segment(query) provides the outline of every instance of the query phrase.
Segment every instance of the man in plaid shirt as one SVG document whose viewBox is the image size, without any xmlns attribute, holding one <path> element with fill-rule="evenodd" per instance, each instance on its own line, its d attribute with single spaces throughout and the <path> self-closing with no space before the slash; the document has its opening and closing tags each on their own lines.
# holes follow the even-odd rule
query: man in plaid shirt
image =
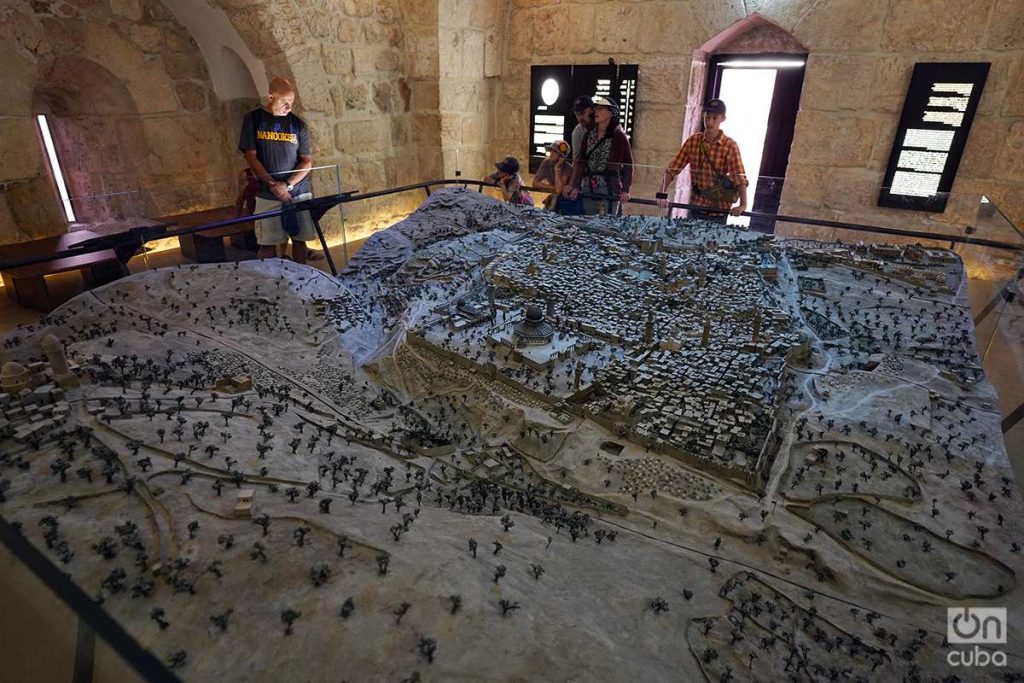
<svg viewBox="0 0 1024 683">
<path fill-rule="evenodd" d="M 725 119 L 725 103 L 719 99 L 711 99 L 705 105 L 703 111 L 704 132 L 693 135 L 685 141 L 667 168 L 659 192 L 665 192 L 674 179 L 686 166 L 690 166 L 692 189 L 690 203 L 707 208 L 690 210 L 691 217 L 725 223 L 729 214 L 738 215 L 747 209 L 747 180 L 737 143 L 722 132 L 720 126 Z M 738 193 L 739 203 L 732 207 L 733 202 L 720 196 L 723 176 L 731 181 Z M 667 207 L 667 200 L 658 200 L 658 204 L 663 208 Z"/>
</svg>

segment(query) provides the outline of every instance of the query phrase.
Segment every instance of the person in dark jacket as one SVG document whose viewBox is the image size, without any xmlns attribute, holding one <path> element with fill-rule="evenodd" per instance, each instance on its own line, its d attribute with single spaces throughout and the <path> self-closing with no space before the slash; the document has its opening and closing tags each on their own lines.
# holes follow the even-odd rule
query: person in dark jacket
<svg viewBox="0 0 1024 683">
<path fill-rule="evenodd" d="M 584 197 L 584 213 L 590 215 L 601 213 L 619 214 L 622 204 L 629 202 L 634 162 L 630 142 L 619 122 L 619 108 L 615 100 L 597 95 L 593 100 L 595 126 L 586 132 L 581 151 L 574 161 L 572 177 L 565 191 L 565 196 L 572 201 L 578 197 L 581 189 L 593 197 Z"/>
</svg>

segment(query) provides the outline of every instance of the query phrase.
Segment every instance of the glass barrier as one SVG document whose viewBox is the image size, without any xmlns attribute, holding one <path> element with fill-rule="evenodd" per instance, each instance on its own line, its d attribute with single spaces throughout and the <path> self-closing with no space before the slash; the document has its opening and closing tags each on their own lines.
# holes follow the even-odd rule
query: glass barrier
<svg viewBox="0 0 1024 683">
<path fill-rule="evenodd" d="M 257 248 L 251 220 L 200 233 L 188 232 L 190 228 L 258 212 L 260 208 L 254 195 L 258 188 L 258 182 L 241 173 L 232 178 L 218 178 L 186 183 L 151 183 L 112 192 L 71 198 L 76 218 L 72 231 L 89 236 L 122 234 L 129 229 L 167 225 L 166 236 L 156 238 L 140 236 L 137 255 L 132 257 L 127 264 L 130 271 L 163 266 L 172 258 L 179 257 L 192 262 L 209 262 L 255 258 Z M 308 177 L 314 196 L 336 195 L 342 191 L 340 166 L 328 165 L 311 168 Z M 329 245 L 347 247 L 343 217 L 340 211 L 325 214 L 321 223 Z M 174 256 L 158 258 L 160 253 L 174 250 Z"/>
</svg>

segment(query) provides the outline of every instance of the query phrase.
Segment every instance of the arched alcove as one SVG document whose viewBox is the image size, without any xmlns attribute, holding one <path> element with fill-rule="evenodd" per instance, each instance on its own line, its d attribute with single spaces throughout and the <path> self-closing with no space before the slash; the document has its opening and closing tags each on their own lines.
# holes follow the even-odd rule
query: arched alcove
<svg viewBox="0 0 1024 683">
<path fill-rule="evenodd" d="M 46 114 L 78 221 L 91 224 L 120 220 L 138 215 L 137 199 L 121 193 L 138 184 L 134 181 L 146 167 L 146 146 L 137 105 L 124 83 L 103 67 L 89 59 L 73 56 L 61 56 L 44 69 L 33 91 L 32 113 Z"/>
<path fill-rule="evenodd" d="M 770 55 L 778 57 L 792 55 L 804 58 L 810 51 L 789 32 L 756 12 L 734 23 L 693 51 L 682 139 L 685 140 L 702 129 L 702 111 L 704 102 L 708 99 L 709 69 L 716 55 L 749 56 L 759 56 Z M 691 188 L 689 168 L 680 174 L 676 184 L 675 201 L 685 203 L 690 200 Z M 785 152 L 787 156 L 792 135 L 793 120 L 788 119 L 781 124 L 787 130 L 772 132 L 789 138 L 785 141 Z M 747 168 L 748 174 L 759 170 Z M 752 195 L 749 199 L 751 206 L 755 200 Z M 796 101 L 792 113 L 795 120 Z M 777 189 L 781 194 L 781 186 Z"/>
</svg>

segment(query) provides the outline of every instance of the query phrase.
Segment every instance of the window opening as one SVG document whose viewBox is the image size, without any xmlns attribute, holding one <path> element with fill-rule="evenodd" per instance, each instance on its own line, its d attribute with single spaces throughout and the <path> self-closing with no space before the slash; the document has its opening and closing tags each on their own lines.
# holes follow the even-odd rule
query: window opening
<svg viewBox="0 0 1024 683">
<path fill-rule="evenodd" d="M 46 115 L 40 114 L 36 117 L 45 150 L 50 166 L 52 175 L 56 184 L 60 200 L 68 223 L 74 223 L 76 219 L 71 200 L 68 192 L 63 170 L 60 163 L 53 141 L 48 121 Z"/>
</svg>

